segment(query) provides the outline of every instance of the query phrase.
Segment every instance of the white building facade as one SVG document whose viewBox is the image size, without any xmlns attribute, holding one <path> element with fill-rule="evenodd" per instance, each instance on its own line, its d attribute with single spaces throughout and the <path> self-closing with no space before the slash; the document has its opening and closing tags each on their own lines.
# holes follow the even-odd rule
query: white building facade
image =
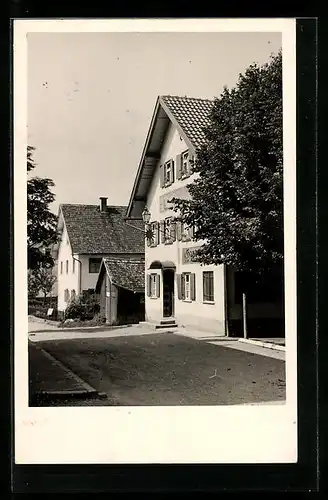
<svg viewBox="0 0 328 500">
<path fill-rule="evenodd" d="M 193 259 L 193 250 L 203 243 L 192 240 L 193 228 L 184 227 L 174 220 L 176 215 L 172 210 L 172 205 L 168 202 L 173 198 L 188 198 L 187 185 L 194 181 L 196 174 L 192 174 L 192 166 L 195 155 L 195 145 L 187 136 L 184 129 L 170 112 L 170 98 L 160 97 L 156 106 L 152 123 L 128 208 L 128 215 L 131 219 L 139 217 L 145 204 L 151 214 L 150 225 L 153 235 L 152 240 L 147 240 L 145 252 L 145 282 L 146 286 L 145 301 L 146 320 L 157 323 L 172 319 L 180 326 L 191 326 L 206 331 L 213 331 L 222 336 L 226 334 L 226 313 L 225 272 L 224 266 L 202 265 Z M 190 99 L 189 105 L 201 114 L 211 106 L 211 101 Z M 166 119 L 165 130 L 162 124 Z"/>
<path fill-rule="evenodd" d="M 84 292 L 94 293 L 100 269 L 103 258 L 138 260 L 144 260 L 144 238 L 141 231 L 126 227 L 124 218 L 126 211 L 126 207 L 119 207 L 107 206 L 106 198 L 101 198 L 100 205 L 61 205 L 59 210 L 58 225 L 60 236 L 56 257 L 57 265 L 58 311 L 63 314 L 70 301 Z"/>
</svg>

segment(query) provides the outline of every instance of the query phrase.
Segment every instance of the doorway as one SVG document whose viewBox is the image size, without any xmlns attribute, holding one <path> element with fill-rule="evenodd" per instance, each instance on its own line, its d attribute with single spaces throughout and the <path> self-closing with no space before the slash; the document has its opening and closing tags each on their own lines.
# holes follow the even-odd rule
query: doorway
<svg viewBox="0 0 328 500">
<path fill-rule="evenodd" d="M 163 317 L 169 317 L 174 316 L 174 270 L 170 269 L 165 269 L 167 270 L 163 270 Z"/>
</svg>

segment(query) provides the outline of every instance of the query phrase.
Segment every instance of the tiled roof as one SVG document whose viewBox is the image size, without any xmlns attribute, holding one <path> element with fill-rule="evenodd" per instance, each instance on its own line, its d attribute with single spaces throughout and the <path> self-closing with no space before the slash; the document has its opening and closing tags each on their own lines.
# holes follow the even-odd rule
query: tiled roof
<svg viewBox="0 0 328 500">
<path fill-rule="evenodd" d="M 208 116 L 212 108 L 214 102 L 213 100 L 197 98 L 165 95 L 160 97 L 194 146 L 199 147 L 205 138 L 202 129 L 208 122 Z"/>
<path fill-rule="evenodd" d="M 134 292 L 144 292 L 145 280 L 145 262 L 141 261 L 124 259 L 104 259 L 106 270 L 111 279 L 112 283 L 120 287 L 130 290 Z"/>
<path fill-rule="evenodd" d="M 144 253 L 144 235 L 143 231 L 133 229 L 124 222 L 127 206 L 107 206 L 106 212 L 101 213 L 98 205 L 66 204 L 62 204 L 61 208 L 73 252 L 77 254 L 100 254 L 123 253 Z M 129 223 L 138 227 L 144 229 L 143 221 L 134 221 Z"/>
</svg>

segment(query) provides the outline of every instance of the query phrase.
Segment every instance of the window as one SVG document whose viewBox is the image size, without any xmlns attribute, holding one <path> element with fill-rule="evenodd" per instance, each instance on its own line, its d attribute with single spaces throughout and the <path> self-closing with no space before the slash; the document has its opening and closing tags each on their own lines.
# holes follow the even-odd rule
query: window
<svg viewBox="0 0 328 500">
<path fill-rule="evenodd" d="M 103 259 L 99 258 L 89 258 L 89 273 L 98 273 L 100 268 L 101 260 Z"/>
<path fill-rule="evenodd" d="M 173 183 L 174 181 L 174 164 L 173 160 L 170 160 L 164 164 L 164 186 L 167 186 Z"/>
<path fill-rule="evenodd" d="M 159 227 L 158 222 L 152 222 L 150 225 L 151 234 L 150 245 L 151 246 L 157 246 L 159 242 L 159 237 L 158 239 L 159 231 Z"/>
<path fill-rule="evenodd" d="M 183 153 L 182 152 L 181 163 L 181 176 L 184 177 L 189 175 L 189 152 L 187 151 Z"/>
<path fill-rule="evenodd" d="M 75 273 L 75 261 L 73 257 L 72 270 L 72 272 Z"/>
<path fill-rule="evenodd" d="M 170 241 L 171 237 L 171 218 L 166 218 L 164 222 L 164 234 L 165 242 L 166 242 Z"/>
<path fill-rule="evenodd" d="M 71 289 L 71 300 L 74 300 L 76 297 L 76 292 L 74 288 L 72 291 Z"/>
<path fill-rule="evenodd" d="M 67 302 L 69 301 L 69 290 L 67 289 L 65 289 L 64 294 L 64 301 Z"/>
<path fill-rule="evenodd" d="M 183 223 L 182 226 L 182 241 L 189 241 L 191 238 L 191 230 L 187 224 L 185 223 Z"/>
<path fill-rule="evenodd" d="M 147 295 L 151 298 L 158 298 L 160 295 L 160 275 L 158 274 L 152 273 L 154 274 L 149 274 L 147 277 Z"/>
<path fill-rule="evenodd" d="M 190 291 L 190 274 L 184 274 L 184 299 L 187 300 L 191 300 L 190 297 L 191 296 Z"/>
<path fill-rule="evenodd" d="M 69 266 L 69 262 L 70 261 L 66 260 L 66 274 L 68 274 Z"/>
<path fill-rule="evenodd" d="M 63 271 L 63 261 L 61 261 L 60 264 L 60 272 L 62 275 Z"/>
<path fill-rule="evenodd" d="M 197 300 L 196 299 L 195 273 L 182 273 L 181 275 L 177 275 L 177 279 L 178 297 L 179 300 L 183 300 L 188 302 Z"/>
<path fill-rule="evenodd" d="M 204 271 L 203 274 L 203 301 L 206 302 L 214 302 L 214 288 L 213 275 L 214 275 L 213 271 Z"/>
</svg>

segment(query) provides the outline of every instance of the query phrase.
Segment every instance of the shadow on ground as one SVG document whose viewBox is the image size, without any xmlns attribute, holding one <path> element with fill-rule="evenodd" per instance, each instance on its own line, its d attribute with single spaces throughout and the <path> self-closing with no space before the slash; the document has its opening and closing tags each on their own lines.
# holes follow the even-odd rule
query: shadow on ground
<svg viewBox="0 0 328 500">
<path fill-rule="evenodd" d="M 106 405 L 226 405 L 276 401 L 283 401 L 285 397 L 285 365 L 283 361 L 225 347 L 221 345 L 214 345 L 169 333 L 158 333 L 145 336 L 135 336 L 100 339 L 81 339 L 38 342 L 38 344 L 98 391 L 107 394 L 106 399 L 71 400 L 38 402 L 39 405 L 87 406 Z M 31 371 L 36 368 L 31 365 Z"/>
</svg>

